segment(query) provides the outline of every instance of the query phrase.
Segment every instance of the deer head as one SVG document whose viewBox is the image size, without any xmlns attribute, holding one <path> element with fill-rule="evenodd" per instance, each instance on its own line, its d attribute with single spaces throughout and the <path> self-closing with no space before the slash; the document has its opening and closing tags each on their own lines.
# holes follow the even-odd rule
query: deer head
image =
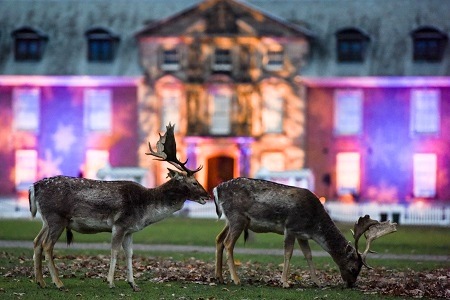
<svg viewBox="0 0 450 300">
<path fill-rule="evenodd" d="M 155 159 L 161 161 L 166 161 L 175 167 L 178 171 L 168 168 L 169 172 L 168 177 L 178 182 L 177 188 L 189 193 L 188 197 L 191 200 L 203 204 L 210 198 L 209 194 L 195 178 L 194 174 L 202 169 L 202 165 L 194 170 L 191 170 L 186 167 L 187 159 L 185 162 L 181 162 L 176 156 L 176 143 L 174 133 L 174 129 L 175 125 L 169 124 L 166 128 L 166 133 L 163 135 L 159 134 L 160 138 L 156 145 L 156 152 L 148 142 L 150 152 L 146 153 L 146 155 L 150 155 L 156 157 Z"/>
</svg>

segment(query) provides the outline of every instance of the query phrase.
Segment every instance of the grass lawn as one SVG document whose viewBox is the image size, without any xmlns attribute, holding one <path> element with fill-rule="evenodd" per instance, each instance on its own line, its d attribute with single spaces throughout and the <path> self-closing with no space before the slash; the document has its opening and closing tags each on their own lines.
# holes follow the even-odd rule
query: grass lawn
<svg viewBox="0 0 450 300">
<path fill-rule="evenodd" d="M 133 235 L 134 243 L 212 246 L 215 246 L 215 238 L 224 226 L 224 221 L 220 220 L 179 218 L 173 217 L 152 225 Z M 399 225 L 397 232 L 383 237 L 372 243 L 373 250 L 381 253 L 406 254 L 417 254 L 450 255 L 450 231 L 448 227 L 431 227 L 403 226 Z M 0 240 L 21 240 L 32 241 L 42 227 L 40 220 L 0 220 Z M 281 249 L 283 244 L 283 236 L 275 234 L 255 234 L 253 239 L 244 245 L 243 238 L 240 238 L 236 247 Z M 110 233 L 103 233 L 91 235 L 74 233 L 74 243 L 89 242 L 110 242 Z M 348 240 L 352 241 L 351 230 L 352 224 L 337 224 Z M 322 250 L 319 246 L 311 241 L 312 250 Z M 64 233 L 60 239 L 65 242 Z"/>
<path fill-rule="evenodd" d="M 444 292 L 450 293 L 450 261 L 438 262 L 374 259 L 367 258 L 374 270 L 362 269 L 356 289 L 345 289 L 336 266 L 330 257 L 318 257 L 314 259 L 323 288 L 317 288 L 311 284 L 305 259 L 296 251 L 291 263 L 291 288 L 283 289 L 279 284 L 283 258 L 271 255 L 235 254 L 239 264 L 238 273 L 242 281 L 241 287 L 230 283 L 228 269 L 224 266 L 225 285 L 219 284 L 213 279 L 214 253 L 135 252 L 134 267 L 136 281 L 141 289 L 141 293 L 134 293 L 124 280 L 126 272 L 123 254 L 119 259 L 116 271 L 116 289 L 109 289 L 105 281 L 109 263 L 109 250 L 55 249 L 56 262 L 66 289 L 62 292 L 51 286 L 48 271 L 44 267 L 48 288 L 39 289 L 33 281 L 32 248 L 25 249 L 10 248 L 0 249 L 0 298 L 9 299 L 343 299 L 388 299 L 395 296 L 403 298 L 412 296 L 437 297 L 449 296 Z M 150 226 L 134 235 L 134 243 L 214 246 L 215 237 L 224 225 L 223 221 L 176 218 L 170 218 Z M 374 242 L 372 248 L 380 253 L 449 255 L 450 243 L 450 232 L 449 228 L 429 227 L 411 227 L 399 226 L 397 232 Z M 41 220 L 0 220 L 0 240 L 21 240 L 32 241 L 41 228 Z M 282 249 L 283 237 L 275 234 L 259 234 L 244 246 L 242 237 L 235 248 L 271 248 Z M 87 235 L 74 233 L 75 243 L 88 242 L 110 242 L 110 233 Z M 337 224 L 351 241 L 350 224 Z M 321 250 L 315 243 L 310 243 L 314 250 Z"/>
</svg>

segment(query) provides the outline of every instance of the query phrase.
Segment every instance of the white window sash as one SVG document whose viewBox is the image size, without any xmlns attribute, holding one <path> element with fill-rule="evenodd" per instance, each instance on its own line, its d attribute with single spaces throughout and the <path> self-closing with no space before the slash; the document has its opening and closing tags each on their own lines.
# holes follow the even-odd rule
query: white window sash
<svg viewBox="0 0 450 300">
<path fill-rule="evenodd" d="M 337 154 L 336 173 L 336 187 L 338 195 L 357 194 L 359 193 L 360 183 L 360 154 L 356 152 L 342 152 Z"/>
<path fill-rule="evenodd" d="M 31 184 L 37 180 L 38 159 L 37 150 L 16 150 L 15 155 L 15 182 L 17 190 L 22 190 L 27 189 Z"/>
<path fill-rule="evenodd" d="M 161 127 L 161 131 L 165 131 L 166 129 L 166 125 L 170 123 L 179 125 L 180 123 L 180 99 L 179 95 L 175 94 L 171 94 L 169 95 L 165 95 L 162 100 L 162 108 Z M 175 129 L 175 130 L 179 131 L 179 127 L 178 125 Z"/>
<path fill-rule="evenodd" d="M 413 134 L 435 134 L 439 133 L 440 129 L 440 91 L 436 89 L 415 89 L 411 91 L 411 130 Z"/>
<path fill-rule="evenodd" d="M 13 91 L 13 126 L 14 130 L 22 131 L 31 131 L 36 132 L 39 130 L 40 116 L 40 90 L 37 88 L 15 88 Z"/>
<path fill-rule="evenodd" d="M 85 167 L 83 176 L 86 178 L 93 179 L 99 179 L 97 176 L 98 171 L 102 168 L 108 167 L 109 165 L 109 151 L 105 150 L 90 149 L 86 151 L 86 156 Z M 106 178 L 104 179 L 108 179 L 110 178 Z"/>
<path fill-rule="evenodd" d="M 164 71 L 175 71 L 179 70 L 180 66 L 179 58 L 179 54 L 177 49 L 166 49 L 162 51 L 162 64 L 161 66 Z"/>
<path fill-rule="evenodd" d="M 335 130 L 335 134 L 340 135 L 356 135 L 362 133 L 363 101 L 363 94 L 362 90 L 335 90 L 334 128 Z"/>
<path fill-rule="evenodd" d="M 262 117 L 263 127 L 265 133 L 281 133 L 283 130 L 283 121 L 284 99 L 280 96 L 273 93 L 269 93 L 264 100 L 264 105 L 262 113 Z"/>
<path fill-rule="evenodd" d="M 108 133 L 112 131 L 112 91 L 109 89 L 88 89 L 84 91 L 84 112 L 85 126 L 88 131 L 101 132 Z"/>
<path fill-rule="evenodd" d="M 415 197 L 435 197 L 436 193 L 437 173 L 437 155 L 433 153 L 418 153 L 413 155 L 413 192 Z"/>
<path fill-rule="evenodd" d="M 211 124 L 210 132 L 213 134 L 229 134 L 231 131 L 230 117 L 231 107 L 231 98 L 229 95 L 221 94 L 213 95 L 213 104 Z"/>
</svg>

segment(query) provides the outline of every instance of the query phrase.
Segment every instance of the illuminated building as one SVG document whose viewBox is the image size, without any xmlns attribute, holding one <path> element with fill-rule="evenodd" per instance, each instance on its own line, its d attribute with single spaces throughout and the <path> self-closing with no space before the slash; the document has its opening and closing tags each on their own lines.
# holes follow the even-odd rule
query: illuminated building
<svg viewBox="0 0 450 300">
<path fill-rule="evenodd" d="M 0 194 L 13 193 L 35 179 L 58 174 L 94 176 L 98 168 L 108 162 L 114 167 L 138 166 L 150 169 L 146 184 L 155 185 L 165 181 L 165 166 L 159 165 L 145 155 L 148 141 L 154 141 L 169 121 L 176 123 L 179 156 L 194 166 L 203 165 L 204 169 L 197 178 L 209 189 L 222 180 L 240 176 L 252 176 L 263 167 L 274 171 L 311 169 L 316 177 L 315 191 L 319 196 L 354 201 L 376 200 L 383 202 L 408 201 L 415 198 L 450 200 L 450 130 L 450 59 L 448 41 L 450 3 L 434 0 L 408 2 L 408 10 L 403 9 L 404 1 L 345 1 L 341 2 L 297 0 L 275 1 L 194 0 L 140 1 L 68 1 L 2 1 L 3 10 L 8 17 L 1 20 L 0 53 L 0 160 Z"/>
</svg>

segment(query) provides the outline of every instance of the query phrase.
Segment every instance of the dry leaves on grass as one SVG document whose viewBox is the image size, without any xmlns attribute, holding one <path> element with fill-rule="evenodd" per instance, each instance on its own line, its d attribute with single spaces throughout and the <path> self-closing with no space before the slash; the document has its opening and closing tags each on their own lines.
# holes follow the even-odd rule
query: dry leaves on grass
<svg viewBox="0 0 450 300">
<path fill-rule="evenodd" d="M 415 271 L 411 270 L 401 271 L 389 270 L 385 268 L 376 268 L 372 270 L 363 270 L 358 280 L 356 289 L 365 294 L 373 294 L 420 298 L 424 297 L 435 298 L 450 298 L 450 269 L 443 268 L 430 271 Z M 157 283 L 179 282 L 212 285 L 216 284 L 213 274 L 214 270 L 214 262 L 200 260 L 193 257 L 182 261 L 168 258 L 136 256 L 134 260 L 134 270 L 135 278 L 141 281 L 149 281 Z M 87 256 L 71 256 L 57 257 L 57 265 L 63 277 L 84 278 L 96 278 L 105 279 L 109 268 L 109 256 L 105 255 Z M 280 281 L 282 266 L 273 264 L 261 264 L 257 262 L 242 262 L 238 268 L 242 284 L 247 285 L 281 287 Z M 8 258 L 21 263 L 11 268 L 5 267 L 0 268 L 0 276 L 13 278 L 23 276 L 33 278 L 32 258 L 22 256 L 14 257 L 9 253 L 0 252 L 0 258 Z M 336 267 L 331 265 L 321 270 L 317 274 L 321 282 L 329 288 L 343 285 L 340 275 Z M 307 270 L 296 270 L 292 268 L 290 279 L 292 288 L 314 288 Z M 116 279 L 125 280 L 126 271 L 123 257 L 116 268 Z M 224 266 L 224 277 L 228 278 L 228 270 Z"/>
</svg>

